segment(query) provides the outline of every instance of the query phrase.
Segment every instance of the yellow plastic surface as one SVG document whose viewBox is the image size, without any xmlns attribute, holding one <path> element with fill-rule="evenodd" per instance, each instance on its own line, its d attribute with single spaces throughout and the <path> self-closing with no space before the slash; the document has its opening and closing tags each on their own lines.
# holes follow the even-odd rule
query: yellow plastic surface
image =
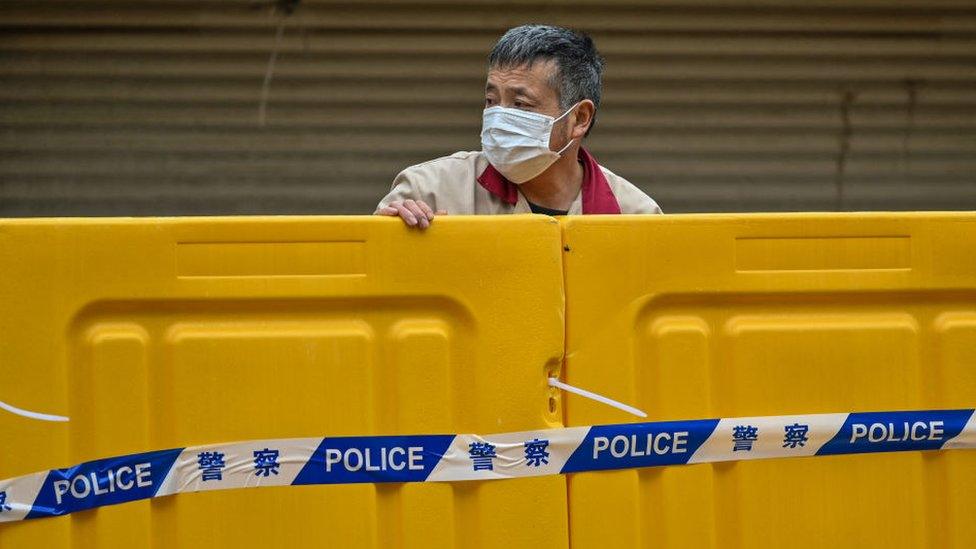
<svg viewBox="0 0 976 549">
<path fill-rule="evenodd" d="M 907 409 L 970 408 L 976 403 L 976 214 L 825 214 L 632 217 L 572 217 L 563 219 L 567 317 L 566 381 L 643 408 L 653 420 Z M 914 452 L 699 465 L 573 475 L 569 482 L 571 543 L 576 548 L 611 547 L 804 547 L 965 548 L 976 544 L 976 452 Z M 632 422 L 637 418 L 571 395 L 565 402 L 568 425 Z"/>
<path fill-rule="evenodd" d="M 206 218 L 0 221 L 0 400 L 25 409 L 70 416 L 70 423 L 46 423 L 0 412 L 0 479 L 126 453 L 235 440 L 336 435 L 515 431 L 559 426 L 562 418 L 545 380 L 548 372 L 558 370 L 564 347 L 564 312 L 559 225 L 551 218 L 528 216 L 497 223 L 497 218 L 441 218 L 426 234 L 406 229 L 399 220 L 374 218 Z M 184 494 L 81 512 L 64 517 L 6 524 L 0 530 L 2 548 L 261 547 L 564 547 L 568 545 L 565 477 L 547 477 L 503 482 L 440 484 L 282 487 Z"/>
<path fill-rule="evenodd" d="M 426 235 L 390 219 L 332 217 L 0 220 L 0 399 L 25 409 L 71 416 L 68 424 L 46 423 L 0 412 L 0 478 L 126 453 L 242 439 L 365 434 L 493 432 L 637 420 L 619 411 L 570 395 L 565 407 L 544 380 L 564 363 L 566 381 L 644 408 L 652 420 L 853 411 L 973 407 L 976 402 L 976 214 L 799 215 L 568 217 L 559 222 L 541 216 L 440 218 Z M 757 547 L 969 547 L 976 538 L 976 453 L 909 453 L 696 465 L 481 483 L 280 487 L 177 495 L 0 527 L 0 548 L 208 547 Z"/>
</svg>

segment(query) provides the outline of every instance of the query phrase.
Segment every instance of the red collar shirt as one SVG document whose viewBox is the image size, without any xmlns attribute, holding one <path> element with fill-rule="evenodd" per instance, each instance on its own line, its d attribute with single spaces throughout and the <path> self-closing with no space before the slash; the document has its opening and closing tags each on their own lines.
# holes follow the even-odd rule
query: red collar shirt
<svg viewBox="0 0 976 549">
<path fill-rule="evenodd" d="M 480 151 L 463 151 L 406 168 L 397 175 L 390 191 L 378 205 L 377 211 L 393 202 L 411 199 L 424 201 L 435 210 L 444 210 L 453 215 L 531 213 L 530 204 L 518 190 L 518 186 L 508 181 L 491 165 Z M 579 159 L 585 171 L 580 192 L 568 209 L 568 214 L 660 214 L 661 210 L 656 202 L 635 186 L 602 166 L 585 149 L 579 148 Z"/>
</svg>

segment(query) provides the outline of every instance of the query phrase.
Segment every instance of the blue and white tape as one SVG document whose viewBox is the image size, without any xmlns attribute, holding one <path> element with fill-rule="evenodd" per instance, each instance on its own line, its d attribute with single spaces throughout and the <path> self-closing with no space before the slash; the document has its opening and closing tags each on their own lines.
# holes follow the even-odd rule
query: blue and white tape
<svg viewBox="0 0 976 549">
<path fill-rule="evenodd" d="M 261 440 L 180 448 L 115 457 L 0 481 L 0 522 L 55 516 L 108 505 L 187 492 L 265 486 L 397 482 L 431 482 L 502 479 L 618 469 L 743 460 L 879 452 L 976 448 L 976 421 L 973 409 L 951 410 L 824 414 L 636 423 L 564 428 L 489 435 L 428 435 L 339 437 Z"/>
</svg>

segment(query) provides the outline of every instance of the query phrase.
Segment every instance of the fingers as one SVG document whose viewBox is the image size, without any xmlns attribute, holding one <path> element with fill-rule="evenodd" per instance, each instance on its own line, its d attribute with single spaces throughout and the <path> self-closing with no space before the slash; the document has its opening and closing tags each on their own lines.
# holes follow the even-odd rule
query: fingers
<svg viewBox="0 0 976 549">
<path fill-rule="evenodd" d="M 417 226 L 418 221 L 416 217 L 403 203 L 399 202 L 395 202 L 390 205 L 397 209 L 397 213 L 402 220 L 409 226 Z"/>
<path fill-rule="evenodd" d="M 445 215 L 448 213 L 444 210 L 439 210 L 435 213 L 431 207 L 423 201 L 410 199 L 399 201 L 392 202 L 387 206 L 378 209 L 373 215 L 399 216 L 404 222 L 408 226 L 424 229 L 428 228 L 436 215 Z"/>
<path fill-rule="evenodd" d="M 428 218 L 427 214 L 421 206 L 422 202 L 419 202 L 412 199 L 408 199 L 403 202 L 403 206 L 408 209 L 415 219 L 418 226 L 422 229 L 426 229 L 430 224 L 430 218 Z M 429 212 L 429 207 L 426 208 Z"/>
<path fill-rule="evenodd" d="M 435 214 L 429 205 L 422 201 L 418 200 L 416 202 L 429 221 L 433 220 Z"/>
</svg>

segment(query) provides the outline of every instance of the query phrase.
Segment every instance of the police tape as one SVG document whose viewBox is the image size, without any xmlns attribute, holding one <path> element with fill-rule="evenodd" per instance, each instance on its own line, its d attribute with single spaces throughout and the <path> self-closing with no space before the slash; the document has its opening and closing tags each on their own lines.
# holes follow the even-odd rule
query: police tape
<svg viewBox="0 0 976 549">
<path fill-rule="evenodd" d="M 368 436 L 262 440 L 171 449 L 103 459 L 0 481 L 0 522 L 55 516 L 137 500 L 198 491 L 267 486 L 324 484 L 429 482 L 505 479 L 595 471 L 728 461 L 883 452 L 976 448 L 976 417 L 973 409 L 797 415 L 652 422 L 562 428 L 478 436 L 469 434 L 447 435 Z"/>
</svg>

